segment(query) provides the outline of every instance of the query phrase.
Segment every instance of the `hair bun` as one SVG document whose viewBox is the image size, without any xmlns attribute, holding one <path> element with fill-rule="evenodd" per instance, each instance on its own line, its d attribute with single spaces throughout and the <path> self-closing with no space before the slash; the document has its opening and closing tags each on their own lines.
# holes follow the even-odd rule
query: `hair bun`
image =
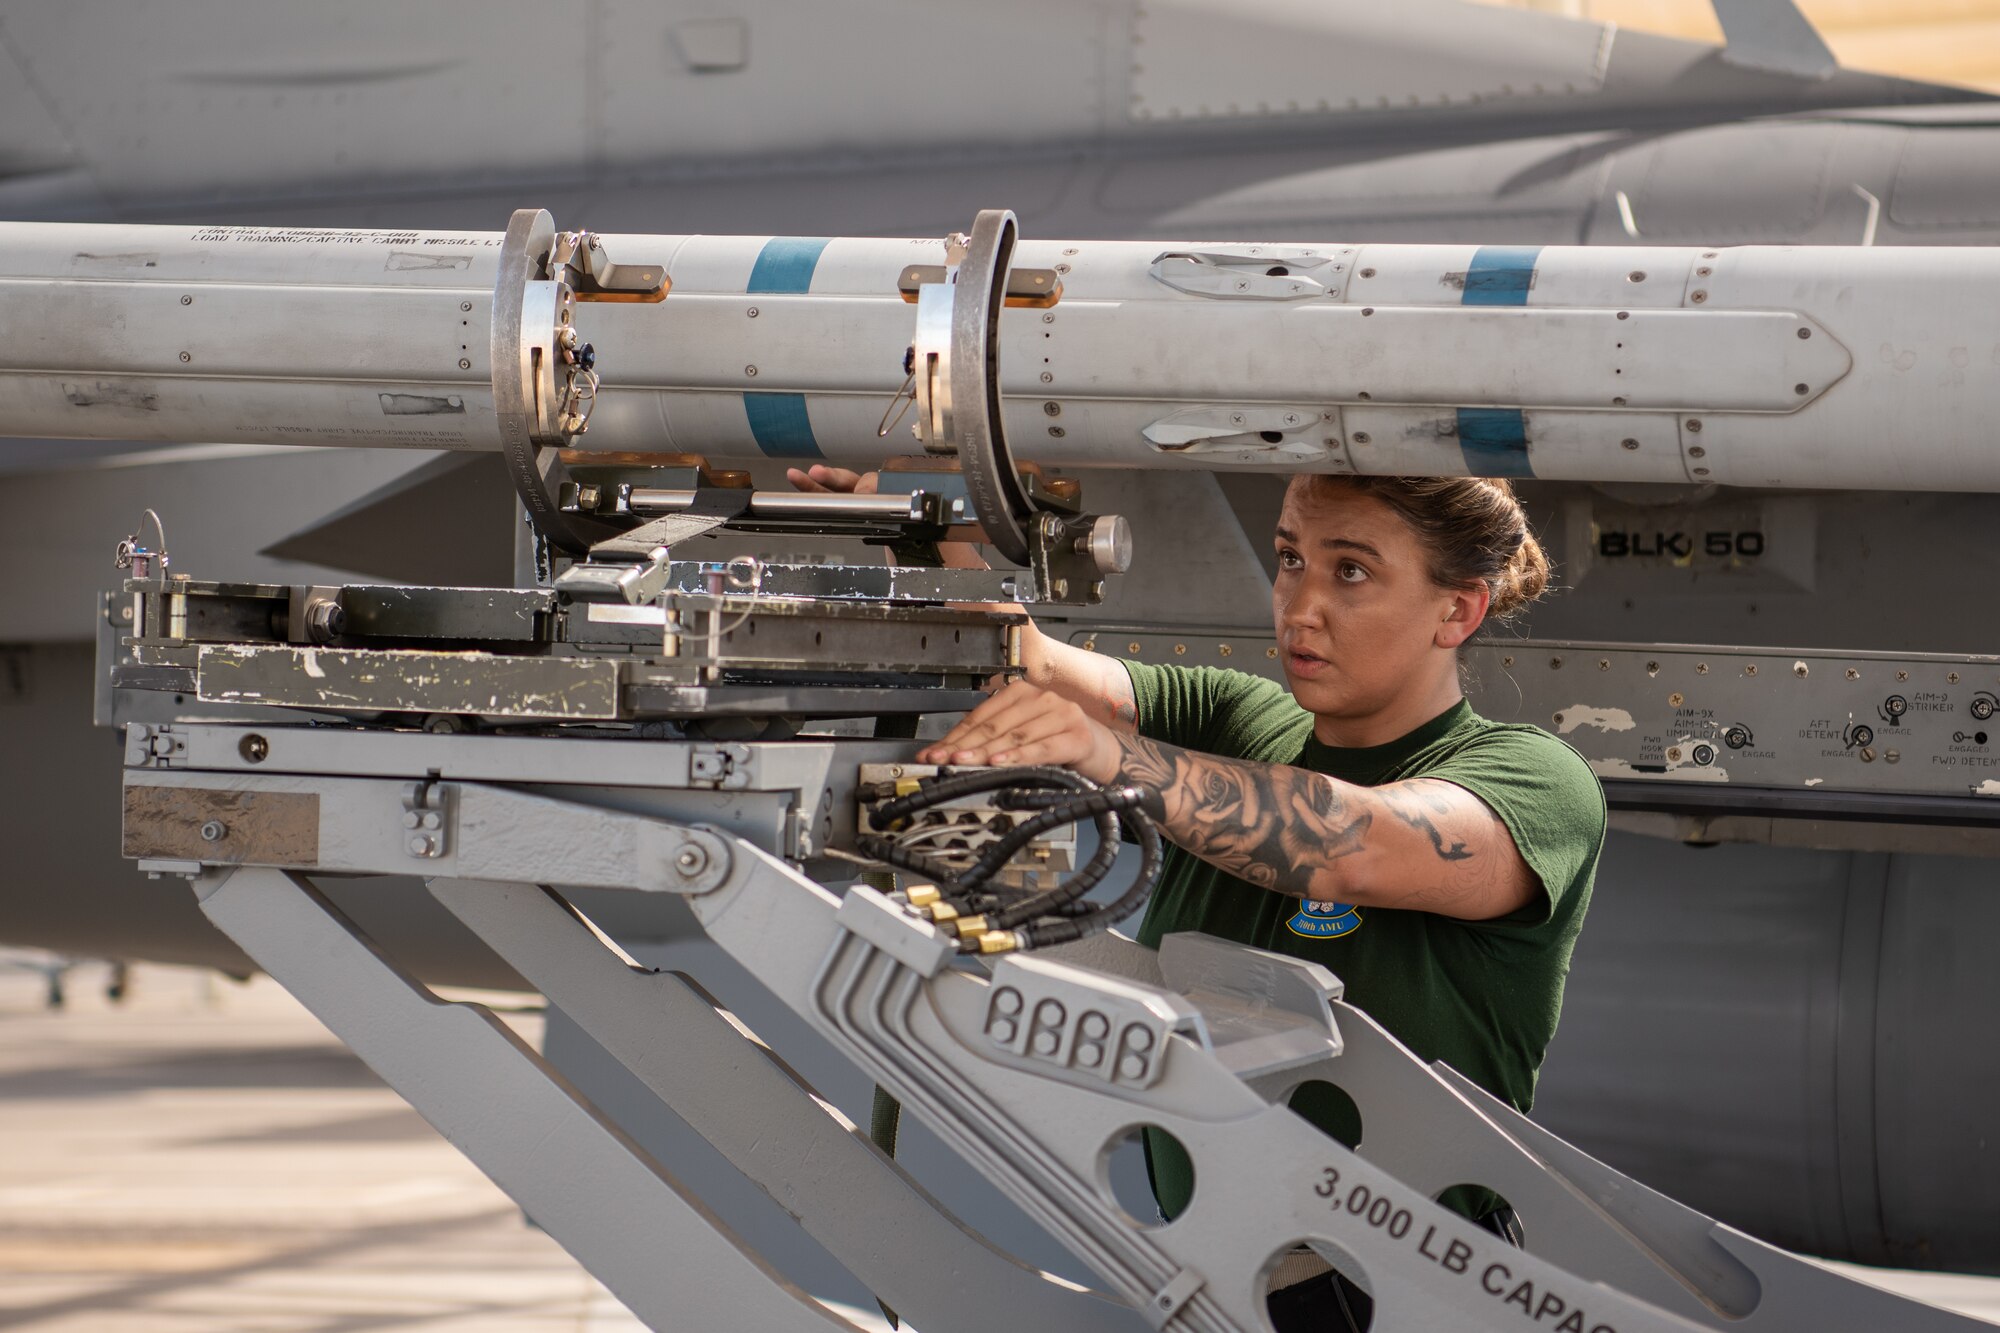
<svg viewBox="0 0 2000 1333">
<path fill-rule="evenodd" d="M 1487 619 L 1502 621 L 1514 616 L 1545 594 L 1551 578 L 1550 565 L 1542 546 L 1523 521 L 1521 542 L 1504 567 L 1488 582 L 1492 592 Z"/>
</svg>

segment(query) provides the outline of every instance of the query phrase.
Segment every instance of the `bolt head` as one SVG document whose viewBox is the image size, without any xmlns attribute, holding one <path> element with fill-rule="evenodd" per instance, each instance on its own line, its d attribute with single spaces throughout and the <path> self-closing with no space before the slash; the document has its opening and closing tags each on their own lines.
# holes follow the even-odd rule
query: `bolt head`
<svg viewBox="0 0 2000 1333">
<path fill-rule="evenodd" d="M 705 851 L 697 845 L 690 844 L 682 847 L 675 857 L 674 864 L 676 869 L 682 876 L 691 878 L 700 874 L 708 865 L 708 857 Z"/>
</svg>

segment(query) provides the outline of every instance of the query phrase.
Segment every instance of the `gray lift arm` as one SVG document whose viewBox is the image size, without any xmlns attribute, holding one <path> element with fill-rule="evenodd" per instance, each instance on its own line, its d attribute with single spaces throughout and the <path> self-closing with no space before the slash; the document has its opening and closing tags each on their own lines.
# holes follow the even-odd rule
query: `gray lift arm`
<svg viewBox="0 0 2000 1333">
<path fill-rule="evenodd" d="M 427 867 L 429 890 L 898 1309 L 922 1329 L 1115 1326 L 1258 1331 L 1267 1275 L 1296 1244 L 1309 1245 L 1376 1295 L 1375 1330 L 1582 1328 L 1585 1333 L 1671 1329 L 1972 1328 L 1975 1323 L 1857 1284 L 1691 1212 L 1580 1154 L 1439 1067 L 1427 1067 L 1341 998 L 1339 983 L 1317 966 L 1203 936 L 1171 936 L 1157 955 L 1111 938 L 1068 952 L 1018 954 L 967 970 L 938 930 L 863 886 L 838 896 L 750 838 L 606 807 L 600 788 L 546 781 L 550 773 L 618 772 L 626 742 L 180 725 L 177 746 L 133 745 L 126 779 L 135 809 L 167 801 L 229 821 L 206 860 L 148 856 L 181 847 L 166 824 L 128 823 L 128 849 L 157 874 L 188 876 L 208 916 L 296 994 L 652 1326 L 763 1329 L 839 1322 L 776 1275 L 536 1054 L 475 1008 L 438 1002 L 382 956 L 312 886 L 330 848 L 338 870 L 409 865 L 403 782 L 378 775 L 417 763 L 440 773 L 481 772 L 490 780 L 441 783 L 446 855 Z M 589 884 L 684 897 L 712 940 L 868 1072 L 1098 1273 L 1103 1294 L 1083 1294 L 1022 1267 L 973 1238 L 675 977 L 633 970 L 586 928 L 555 882 L 461 877 L 459 867 L 497 862 L 478 842 L 496 836 L 584 869 Z M 1170 1225 L 1151 1225 L 1121 1209 L 1103 1172 L 1107 1153 L 1137 1125 L 1167 1129 L 1189 1149 L 1198 1182 L 1194 1203 Z M 1348 1151 L 1284 1107 L 1289 1090 L 1310 1077 L 1335 1081 L 1355 1098 L 1367 1125 L 1360 1151 Z M 1463 1182 L 1495 1187 L 1530 1219 L 1522 1252 L 1430 1201 Z M 800 772 L 778 744 L 738 747 L 746 772 Z"/>
</svg>

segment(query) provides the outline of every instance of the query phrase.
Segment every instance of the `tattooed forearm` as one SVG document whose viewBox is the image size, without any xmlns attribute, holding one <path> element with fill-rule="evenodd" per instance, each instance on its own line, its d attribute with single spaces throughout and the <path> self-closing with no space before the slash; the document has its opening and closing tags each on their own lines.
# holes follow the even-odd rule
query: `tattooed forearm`
<svg viewBox="0 0 2000 1333">
<path fill-rule="evenodd" d="M 1468 920 L 1490 919 L 1518 910 L 1534 899 L 1539 884 L 1498 815 L 1451 783 L 1418 779 L 1373 788 L 1356 786 L 1305 769 L 1222 758 L 1168 746 L 1130 733 L 1115 736 L 1120 756 L 1117 780 L 1158 794 L 1162 833 L 1175 844 L 1244 881 L 1289 896 L 1432 912 Z M 1379 806 L 1386 816 L 1378 825 L 1373 818 Z"/>
<path fill-rule="evenodd" d="M 1243 880 L 1291 896 L 1331 898 L 1335 893 L 1328 881 L 1333 863 L 1363 850 L 1373 815 L 1367 805 L 1351 806 L 1334 779 L 1302 769 L 1234 760 L 1178 749 L 1130 733 L 1117 737 L 1123 755 L 1118 780 L 1159 793 L 1164 810 L 1163 831 L 1172 842 Z"/>
<path fill-rule="evenodd" d="M 1381 791 L 1378 798 L 1395 818 L 1427 836 L 1437 856 L 1444 861 L 1460 861 L 1469 859 L 1475 854 L 1466 842 L 1448 838 L 1431 816 L 1449 813 L 1451 804 L 1437 793 L 1426 791 L 1420 783 Z"/>
</svg>

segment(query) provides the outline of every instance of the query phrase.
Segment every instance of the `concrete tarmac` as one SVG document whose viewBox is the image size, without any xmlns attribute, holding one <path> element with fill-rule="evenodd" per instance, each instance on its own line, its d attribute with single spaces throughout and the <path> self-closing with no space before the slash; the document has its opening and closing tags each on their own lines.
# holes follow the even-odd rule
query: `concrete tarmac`
<svg viewBox="0 0 2000 1333">
<path fill-rule="evenodd" d="M 110 968 L 86 963 L 64 977 L 65 1007 L 49 1010 L 43 973 L 0 964 L 0 1329 L 36 1333 L 594 1333 L 636 1333 L 644 1327 L 547 1235 L 527 1226 L 511 1202 L 277 985 L 262 977 L 246 985 L 194 969 L 134 966 L 122 1004 L 105 997 Z M 530 1041 L 540 1033 L 532 996 L 494 995 L 493 1002 Z M 866 1326 L 885 1327 L 876 1312 L 841 1311 Z"/>
<path fill-rule="evenodd" d="M 47 1008 L 45 975 L 0 957 L 0 1330 L 52 1333 L 635 1333 L 643 1326 L 546 1235 L 525 1225 L 513 1204 L 272 981 L 244 984 L 192 969 L 134 966 L 122 1003 L 107 998 L 108 966 L 84 963 L 66 974 L 64 1008 Z M 1905 1294 L 2000 1323 L 2000 1280 L 1840 1267 Z M 530 996 L 491 997 L 530 1041 L 541 1026 Z M 886 1328 L 876 1311 L 840 1310 L 866 1328 Z"/>
</svg>

